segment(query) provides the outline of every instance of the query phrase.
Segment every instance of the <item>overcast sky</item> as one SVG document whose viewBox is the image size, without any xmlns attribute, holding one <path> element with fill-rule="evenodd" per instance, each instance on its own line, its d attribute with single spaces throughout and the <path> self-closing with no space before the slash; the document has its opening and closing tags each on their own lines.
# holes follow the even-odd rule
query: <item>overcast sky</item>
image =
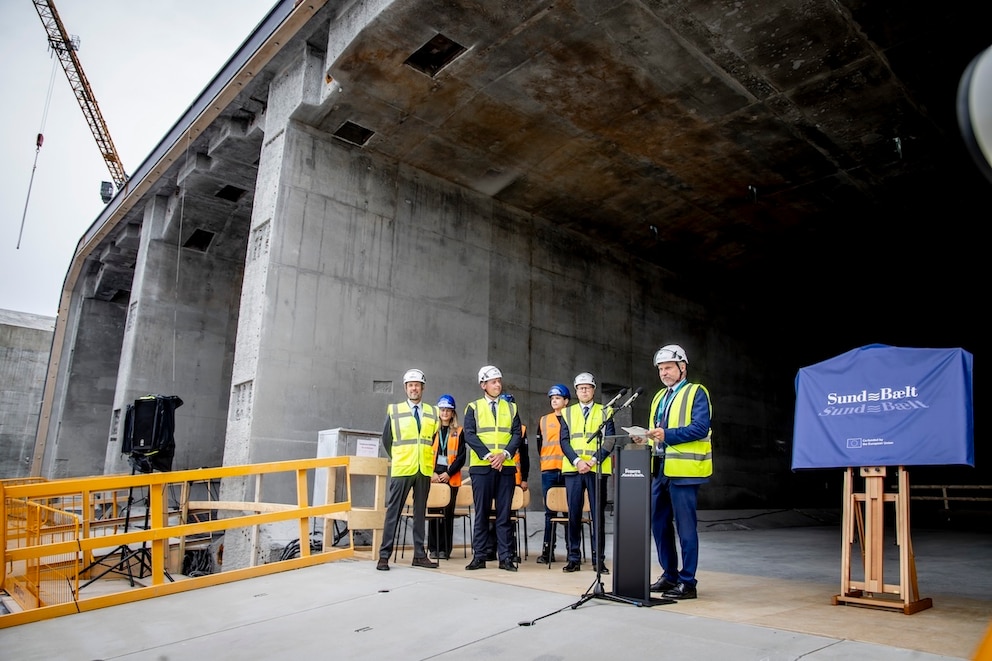
<svg viewBox="0 0 992 661">
<path fill-rule="evenodd" d="M 0 309 L 55 316 L 68 267 L 78 241 L 103 209 L 99 186 L 112 178 L 58 59 L 49 51 L 46 31 L 31 0 L 0 0 L 0 87 L 6 95 L 0 107 Z M 132 174 L 219 70 L 277 2 L 272 0 L 56 0 L 55 6 L 68 33 L 81 40 L 77 54 L 127 174 Z M 35 167 L 37 133 L 45 134 Z M 19 249 L 18 237 L 27 202 Z"/>
</svg>

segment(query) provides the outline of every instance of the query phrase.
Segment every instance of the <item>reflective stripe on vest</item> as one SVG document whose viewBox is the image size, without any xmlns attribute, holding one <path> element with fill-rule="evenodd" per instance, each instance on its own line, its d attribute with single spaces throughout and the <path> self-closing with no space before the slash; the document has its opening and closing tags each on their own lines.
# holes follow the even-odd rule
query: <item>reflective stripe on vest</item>
<svg viewBox="0 0 992 661">
<path fill-rule="evenodd" d="M 712 447 L 711 442 L 712 432 L 710 428 L 705 438 L 672 445 L 665 445 L 664 466 L 664 474 L 668 477 L 709 477 L 712 473 Z M 691 410 L 697 392 L 702 389 L 709 403 L 709 393 L 701 384 L 688 384 L 676 392 L 668 411 L 668 416 L 665 424 L 667 428 L 687 427 L 691 422 Z M 665 388 L 657 393 L 652 402 L 649 424 L 652 428 Z M 712 406 L 710 402 L 710 412 L 712 415 Z"/>
<path fill-rule="evenodd" d="M 488 399 L 482 398 L 469 404 L 466 408 L 466 417 L 469 409 L 473 410 L 476 423 L 477 436 L 491 453 L 502 452 L 509 443 L 512 437 L 511 431 L 513 420 L 516 415 L 516 405 L 501 399 L 497 401 L 497 419 L 494 419 Z M 478 456 L 475 451 L 470 451 L 470 466 L 490 466 L 489 462 Z M 504 461 L 504 466 L 516 466 L 512 457 Z"/>
<path fill-rule="evenodd" d="M 435 409 L 430 405 L 421 403 L 421 421 L 419 431 L 411 407 L 407 401 L 387 406 L 387 414 L 390 420 L 393 438 L 391 457 L 391 475 L 397 477 L 411 476 L 419 473 L 428 476 L 432 475 L 434 463 L 433 438 L 437 428 L 438 420 Z"/>
<path fill-rule="evenodd" d="M 556 413 L 550 413 L 541 418 L 539 424 L 542 440 L 542 444 L 540 448 L 541 471 L 554 470 L 561 470 L 564 456 L 560 444 L 561 421 Z"/>
<path fill-rule="evenodd" d="M 569 429 L 570 444 L 573 450 L 578 454 L 579 458 L 588 461 L 594 456 L 597 448 L 597 443 L 595 439 L 591 438 L 605 418 L 607 412 L 601 404 L 595 403 L 590 406 L 588 417 L 584 417 L 581 402 L 563 409 L 562 416 Z M 608 456 L 597 471 L 604 475 L 612 473 L 612 459 Z M 567 458 L 562 460 L 562 473 L 577 473 L 577 468 Z"/>
<path fill-rule="evenodd" d="M 456 460 L 460 440 L 461 427 L 449 427 L 447 443 L 447 463 L 450 467 Z M 435 433 L 432 448 L 432 452 L 435 464 L 440 442 L 440 435 L 441 427 L 439 426 L 437 432 Z M 457 473 L 450 476 L 448 484 L 453 487 L 459 487 L 462 483 L 461 470 Z"/>
</svg>

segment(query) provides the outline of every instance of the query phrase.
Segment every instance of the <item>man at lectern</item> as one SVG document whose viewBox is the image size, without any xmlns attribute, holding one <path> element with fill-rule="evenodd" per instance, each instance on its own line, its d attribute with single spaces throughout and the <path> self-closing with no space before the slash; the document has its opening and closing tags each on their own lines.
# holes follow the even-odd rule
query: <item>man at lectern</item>
<svg viewBox="0 0 992 661">
<path fill-rule="evenodd" d="M 687 356 L 681 346 L 672 344 L 663 347 L 655 353 L 654 359 L 663 387 L 655 396 L 651 404 L 648 435 L 654 447 L 651 511 L 652 532 L 663 574 L 651 587 L 651 591 L 662 592 L 665 599 L 692 599 L 697 597 L 696 571 L 698 562 L 697 498 L 700 485 L 706 483 L 712 472 L 711 424 L 712 407 L 707 388 L 687 381 Z M 682 561 L 681 570 L 675 543 L 676 532 L 681 546 Z"/>
</svg>

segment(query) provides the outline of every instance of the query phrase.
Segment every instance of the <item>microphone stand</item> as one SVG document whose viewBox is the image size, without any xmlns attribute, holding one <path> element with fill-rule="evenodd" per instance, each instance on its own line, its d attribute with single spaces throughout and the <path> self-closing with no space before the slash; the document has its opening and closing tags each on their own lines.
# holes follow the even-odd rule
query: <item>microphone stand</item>
<svg viewBox="0 0 992 661">
<path fill-rule="evenodd" d="M 592 542 L 596 551 L 596 574 L 593 582 L 577 602 L 570 606 L 573 610 L 592 599 L 600 599 L 642 607 L 644 603 L 636 600 L 605 592 L 602 581 L 602 568 L 604 564 L 603 553 L 599 553 L 599 540 L 603 517 L 602 484 L 602 462 L 598 460 L 595 469 L 595 483 L 596 505 L 593 512 L 594 522 L 594 538 Z M 613 419 L 616 412 L 610 409 L 628 390 L 624 388 L 604 407 L 605 417 L 592 436 L 596 439 L 596 451 L 598 455 L 603 443 L 603 430 L 607 422 Z M 627 407 L 639 396 L 641 388 L 636 393 L 616 410 L 622 410 Z"/>
</svg>

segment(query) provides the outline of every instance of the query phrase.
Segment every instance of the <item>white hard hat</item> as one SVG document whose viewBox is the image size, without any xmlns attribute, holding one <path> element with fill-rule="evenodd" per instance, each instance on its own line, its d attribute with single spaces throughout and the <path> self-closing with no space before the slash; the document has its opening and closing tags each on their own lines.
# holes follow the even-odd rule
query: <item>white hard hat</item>
<svg viewBox="0 0 992 661">
<path fill-rule="evenodd" d="M 480 368 L 478 375 L 479 383 L 482 383 L 489 380 L 497 378 L 502 378 L 502 373 L 497 367 L 490 365 Z"/>
<path fill-rule="evenodd" d="M 594 388 L 597 387 L 592 373 L 584 372 L 576 375 L 573 386 L 577 388 L 580 385 L 586 384 L 590 385 Z"/>
<path fill-rule="evenodd" d="M 663 362 L 683 362 L 688 364 L 688 360 L 685 352 L 681 346 L 673 344 L 669 344 L 661 348 L 655 353 L 653 362 L 655 366 Z"/>
<path fill-rule="evenodd" d="M 419 382 L 423 384 L 426 384 L 425 376 L 422 370 L 418 369 L 409 369 L 404 375 L 403 380 L 404 384 L 410 382 Z"/>
</svg>

